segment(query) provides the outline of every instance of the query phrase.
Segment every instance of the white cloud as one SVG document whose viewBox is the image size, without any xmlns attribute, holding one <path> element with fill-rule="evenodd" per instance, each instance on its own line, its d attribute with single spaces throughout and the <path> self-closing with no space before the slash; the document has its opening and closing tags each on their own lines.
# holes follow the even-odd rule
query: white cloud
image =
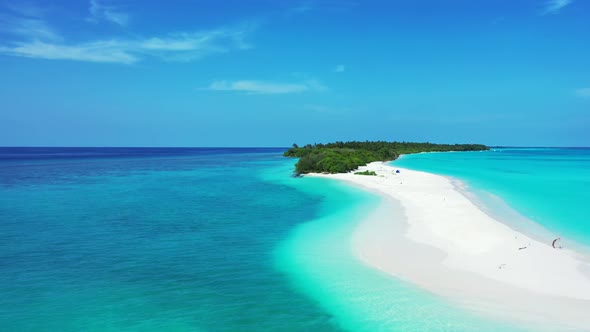
<svg viewBox="0 0 590 332">
<path fill-rule="evenodd" d="M 577 96 L 585 98 L 590 98 L 590 88 L 579 88 L 581 89 L 577 89 L 575 92 Z"/>
<path fill-rule="evenodd" d="M 129 21 L 129 15 L 120 11 L 114 6 L 109 6 L 102 4 L 97 0 L 90 0 L 90 5 L 89 10 L 91 17 L 88 18 L 88 21 L 95 23 L 101 20 L 105 20 L 117 24 L 121 26 L 126 26 Z"/>
<path fill-rule="evenodd" d="M 254 94 L 278 94 L 299 93 L 307 91 L 318 91 L 325 90 L 325 87 L 316 81 L 310 81 L 303 83 L 284 83 L 253 80 L 241 80 L 237 81 L 215 81 L 205 90 L 220 91 L 232 91 L 249 93 Z"/>
<path fill-rule="evenodd" d="M 0 17 L 0 31 L 21 37 L 32 39 L 45 40 L 62 40 L 61 36 L 52 29 L 41 19 L 21 17 L 17 18 L 11 17 Z"/>
<path fill-rule="evenodd" d="M 113 22 L 119 25 L 123 26 L 127 25 L 129 20 L 129 16 L 127 14 L 114 12 L 110 11 L 105 11 L 104 13 L 104 17 L 109 21 Z"/>
<path fill-rule="evenodd" d="M 24 38 L 46 40 L 59 40 L 62 38 L 53 29 L 49 27 L 43 19 L 46 14 L 45 10 L 39 7 L 23 2 L 13 2 L 11 3 L 0 4 L 0 32 L 10 35 Z"/>
<path fill-rule="evenodd" d="M 147 56 L 157 57 L 169 61 L 190 61 L 214 54 L 228 52 L 232 50 L 239 50 L 251 48 L 244 40 L 248 32 L 246 29 L 218 29 L 216 30 L 195 32 L 191 33 L 179 33 L 156 37 L 132 39 L 109 39 L 70 44 L 56 41 L 51 38 L 44 40 L 37 38 L 32 38 L 26 41 L 14 42 L 8 45 L 0 45 L 0 53 L 15 56 L 59 60 L 69 60 L 95 62 L 132 64 L 139 61 Z M 36 31 L 34 29 L 29 31 L 32 35 Z"/>
<path fill-rule="evenodd" d="M 189 51 L 201 49 L 207 49 L 222 52 L 226 49 L 217 43 L 222 40 L 227 42 L 237 49 L 248 49 L 252 47 L 245 42 L 246 30 L 228 30 L 219 29 L 210 31 L 187 33 L 177 33 L 162 37 L 153 37 L 142 40 L 140 44 L 141 48 L 149 50 L 172 51 Z"/>
<path fill-rule="evenodd" d="M 556 14 L 557 13 L 563 8 L 569 5 L 574 1 L 572 0 L 547 0 L 545 3 L 543 10 L 541 12 L 542 15 L 552 14 Z"/>
<path fill-rule="evenodd" d="M 218 29 L 213 30 L 189 33 L 178 33 L 172 34 L 162 37 L 153 37 L 140 40 L 134 46 L 135 51 L 159 57 L 168 61 L 183 61 L 185 62 L 202 58 L 214 54 L 226 53 L 235 50 L 246 50 L 253 47 L 245 41 L 249 29 Z"/>
<path fill-rule="evenodd" d="M 337 65 L 334 71 L 338 73 L 340 73 L 344 72 L 346 68 L 345 67 L 344 65 Z"/>
<path fill-rule="evenodd" d="M 191 61 L 215 54 L 227 53 L 231 51 L 249 49 L 254 47 L 247 42 L 248 35 L 258 27 L 257 22 L 246 22 L 237 26 L 208 30 L 188 32 L 179 32 L 153 36 L 117 37 L 71 42 L 64 38 L 44 21 L 45 11 L 36 7 L 16 6 L 10 7 L 0 4 L 0 33 L 9 37 L 0 40 L 0 54 L 32 58 L 94 62 L 132 64 L 149 57 L 156 57 L 166 61 Z M 97 23 L 99 19 L 111 21 L 117 24 L 123 25 L 127 23 L 128 16 L 118 11 L 112 6 L 106 6 L 97 0 L 90 0 L 90 21 Z M 8 9 L 8 13 L 1 13 L 2 8 Z"/>
<path fill-rule="evenodd" d="M 111 41 L 101 41 L 74 45 L 72 46 L 48 43 L 40 41 L 35 41 L 18 44 L 13 47 L 0 47 L 0 52 L 9 55 L 33 58 L 38 58 L 54 60 L 70 60 L 91 62 L 114 63 L 119 63 L 130 64 L 138 61 L 138 58 L 125 49 L 125 45 L 113 40 Z"/>
</svg>

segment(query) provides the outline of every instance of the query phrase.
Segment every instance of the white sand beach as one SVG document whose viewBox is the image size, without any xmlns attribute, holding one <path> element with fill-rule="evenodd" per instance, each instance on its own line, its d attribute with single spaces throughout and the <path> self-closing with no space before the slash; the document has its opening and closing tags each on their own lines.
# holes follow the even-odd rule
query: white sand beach
<svg viewBox="0 0 590 332">
<path fill-rule="evenodd" d="M 502 320 L 516 321 L 535 330 L 562 331 L 590 331 L 590 264 L 580 254 L 568 249 L 553 249 L 550 238 L 545 241 L 537 240 L 514 230 L 483 212 L 456 188 L 450 179 L 433 174 L 392 167 L 380 162 L 375 162 L 359 169 L 375 171 L 379 176 L 367 176 L 350 174 L 315 174 L 311 175 L 342 180 L 378 194 L 384 198 L 378 208 L 361 222 L 352 237 L 353 252 L 366 264 L 446 298 L 472 311 Z"/>
</svg>

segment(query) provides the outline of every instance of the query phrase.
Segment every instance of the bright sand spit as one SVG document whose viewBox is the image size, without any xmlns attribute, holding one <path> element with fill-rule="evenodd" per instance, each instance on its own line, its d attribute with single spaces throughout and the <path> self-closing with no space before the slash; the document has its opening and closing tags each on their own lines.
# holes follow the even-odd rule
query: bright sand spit
<svg viewBox="0 0 590 332">
<path fill-rule="evenodd" d="M 380 162 L 375 162 L 359 169 L 375 171 L 379 176 L 367 176 L 350 174 L 313 175 L 346 181 L 383 196 L 383 203 L 359 225 L 352 237 L 353 250 L 363 262 L 398 278 L 408 281 L 434 293 L 441 295 L 470 310 L 502 320 L 517 321 L 536 330 L 563 331 L 590 331 L 590 264 L 581 255 L 569 250 L 552 248 L 550 238 L 545 242 L 533 239 L 490 217 L 457 190 L 450 179 L 433 174 L 392 167 Z M 401 173 L 395 174 L 397 168 Z"/>
</svg>

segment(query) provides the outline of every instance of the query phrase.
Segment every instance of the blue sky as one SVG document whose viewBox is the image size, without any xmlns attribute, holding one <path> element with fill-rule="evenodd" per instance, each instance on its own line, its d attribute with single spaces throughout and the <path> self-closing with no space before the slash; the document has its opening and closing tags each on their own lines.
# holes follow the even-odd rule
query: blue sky
<svg viewBox="0 0 590 332">
<path fill-rule="evenodd" d="M 282 146 L 339 140 L 390 140 L 481 143 L 492 145 L 590 146 L 590 2 L 583 0 L 514 0 L 312 1 L 261 0 L 243 1 L 144 1 L 136 0 L 16 1 L 0 0 L 0 146 Z"/>
</svg>

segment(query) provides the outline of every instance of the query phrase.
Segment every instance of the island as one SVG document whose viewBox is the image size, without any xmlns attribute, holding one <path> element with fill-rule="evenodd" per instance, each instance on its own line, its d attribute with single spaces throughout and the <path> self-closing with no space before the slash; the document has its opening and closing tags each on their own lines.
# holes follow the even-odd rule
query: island
<svg viewBox="0 0 590 332">
<path fill-rule="evenodd" d="M 389 161 L 397 159 L 400 155 L 427 152 L 470 151 L 478 151 L 489 150 L 489 147 L 481 144 L 442 144 L 410 142 L 360 141 L 339 142 L 324 144 L 308 144 L 301 147 L 295 144 L 283 154 L 286 157 L 294 157 L 299 159 L 295 166 L 295 174 L 298 175 L 310 173 L 346 173 L 355 170 L 359 167 L 375 161 Z"/>
</svg>

